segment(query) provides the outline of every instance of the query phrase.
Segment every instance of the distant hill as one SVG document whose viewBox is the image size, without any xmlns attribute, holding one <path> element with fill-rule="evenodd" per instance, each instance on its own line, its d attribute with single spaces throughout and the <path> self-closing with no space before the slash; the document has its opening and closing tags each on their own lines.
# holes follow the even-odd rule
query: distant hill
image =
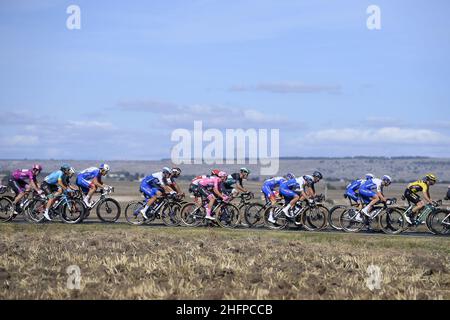
<svg viewBox="0 0 450 320">
<path fill-rule="evenodd" d="M 391 175 L 395 181 L 401 182 L 414 180 L 429 172 L 436 173 L 440 181 L 450 181 L 450 158 L 403 157 L 388 158 L 376 157 L 320 158 L 280 158 L 280 174 L 291 172 L 298 175 L 310 173 L 315 170 L 320 170 L 328 181 L 343 179 L 347 180 L 359 177 L 369 172 L 379 176 L 386 174 Z M 0 160 L 0 171 L 4 175 L 14 169 L 30 167 L 33 163 L 38 162 L 42 164 L 46 173 L 58 169 L 62 163 L 66 162 L 72 165 L 77 171 L 92 166 L 99 165 L 99 161 L 79 160 Z M 172 166 L 170 159 L 155 161 L 136 161 L 128 160 L 120 161 L 116 160 L 110 161 L 104 160 L 110 164 L 113 173 L 128 173 L 132 175 L 145 175 L 159 170 L 164 166 Z M 259 165 L 213 165 L 201 164 L 203 165 L 181 165 L 185 178 L 209 172 L 212 168 L 219 167 L 229 172 L 233 172 L 244 166 L 248 167 L 252 172 L 250 178 L 259 179 Z"/>
</svg>

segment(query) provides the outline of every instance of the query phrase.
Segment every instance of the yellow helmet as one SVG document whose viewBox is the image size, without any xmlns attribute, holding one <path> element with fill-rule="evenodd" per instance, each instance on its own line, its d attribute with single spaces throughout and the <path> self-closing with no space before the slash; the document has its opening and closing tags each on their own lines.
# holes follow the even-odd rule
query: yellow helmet
<svg viewBox="0 0 450 320">
<path fill-rule="evenodd" d="M 430 173 L 428 174 L 426 174 L 425 179 L 432 182 L 436 183 L 437 182 L 437 178 L 434 174 Z"/>
</svg>

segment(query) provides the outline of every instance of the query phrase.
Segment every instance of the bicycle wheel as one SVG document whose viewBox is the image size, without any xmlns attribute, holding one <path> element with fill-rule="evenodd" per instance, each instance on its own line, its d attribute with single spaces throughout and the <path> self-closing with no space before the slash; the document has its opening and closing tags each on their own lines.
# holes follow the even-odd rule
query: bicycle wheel
<svg viewBox="0 0 450 320">
<path fill-rule="evenodd" d="M 12 202 L 9 198 L 3 197 L 1 197 L 0 200 L 0 223 L 10 221 L 13 215 L 13 206 Z"/>
<path fill-rule="evenodd" d="M 255 227 L 264 225 L 264 215 L 265 207 L 261 204 L 257 203 L 253 203 L 253 204 L 248 205 L 246 209 L 245 208 L 244 217 L 246 222 L 249 226 L 250 227 Z"/>
<path fill-rule="evenodd" d="M 200 225 L 204 218 L 206 213 L 204 208 L 201 206 L 199 206 L 195 203 L 187 203 L 181 208 L 180 215 L 182 225 L 194 227 Z"/>
<path fill-rule="evenodd" d="M 343 211 L 348 209 L 348 206 L 344 205 L 336 205 L 329 210 L 328 217 L 328 223 L 331 228 L 335 230 L 342 231 L 342 227 L 340 224 L 339 220 L 341 215 Z"/>
<path fill-rule="evenodd" d="M 440 235 L 446 235 L 450 234 L 450 211 L 449 211 L 442 209 L 438 209 L 428 215 L 427 220 L 427 225 L 430 231 L 435 234 Z"/>
<path fill-rule="evenodd" d="M 125 216 L 127 223 L 131 224 L 132 225 L 142 225 L 145 221 L 145 219 L 142 214 L 141 211 L 144 207 L 144 203 L 141 201 L 132 201 L 126 206 L 125 211 Z"/>
<path fill-rule="evenodd" d="M 181 205 L 178 203 L 168 203 L 164 205 L 164 206 L 161 210 L 161 218 L 163 222 L 166 226 L 178 226 L 181 222 L 180 213 L 181 209 Z"/>
<path fill-rule="evenodd" d="M 119 219 L 121 212 L 121 208 L 119 202 L 114 199 L 111 198 L 107 198 L 102 200 L 98 203 L 96 210 L 96 213 L 99 219 L 103 222 L 115 222 Z"/>
<path fill-rule="evenodd" d="M 46 207 L 46 200 L 40 199 L 36 199 L 31 202 L 24 213 L 25 217 L 25 218 L 28 222 L 35 223 L 39 223 L 43 221 L 44 219 L 44 215 Z"/>
<path fill-rule="evenodd" d="M 239 218 L 239 210 L 235 205 L 228 203 L 224 203 L 218 208 L 217 212 L 216 221 L 221 227 L 226 228 L 234 228 L 238 226 Z"/>
<path fill-rule="evenodd" d="M 358 210 L 351 208 L 342 212 L 340 218 L 339 217 L 339 222 L 342 228 L 345 232 L 359 232 L 365 225 L 365 215 L 361 213 L 360 214 Z"/>
<path fill-rule="evenodd" d="M 64 223 L 73 224 L 75 224 L 81 222 L 84 216 L 85 212 L 85 208 L 81 200 L 75 199 L 68 199 L 64 204 L 61 211 L 61 218 Z"/>
<path fill-rule="evenodd" d="M 302 216 L 302 223 L 305 228 L 310 231 L 317 231 L 323 229 L 327 224 L 327 217 L 329 213 L 328 209 L 322 205 L 318 204 L 313 207 L 306 209 Z"/>
<path fill-rule="evenodd" d="M 274 230 L 279 230 L 284 229 L 288 225 L 288 221 L 282 212 L 282 207 L 278 206 L 270 206 L 265 210 L 264 215 L 264 225 L 268 228 Z M 273 223 L 268 220 L 270 215 L 271 210 L 273 210 L 273 215 L 276 221 L 277 222 Z"/>
<path fill-rule="evenodd" d="M 379 226 L 382 231 L 387 234 L 399 234 L 404 230 L 405 226 L 405 220 L 403 215 L 403 211 L 399 208 L 390 208 L 380 213 L 379 218 Z"/>
</svg>

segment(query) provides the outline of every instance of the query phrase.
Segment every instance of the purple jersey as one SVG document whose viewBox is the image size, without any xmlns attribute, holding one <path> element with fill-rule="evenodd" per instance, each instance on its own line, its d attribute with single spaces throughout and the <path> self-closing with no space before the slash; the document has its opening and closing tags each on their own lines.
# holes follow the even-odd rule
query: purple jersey
<svg viewBox="0 0 450 320">
<path fill-rule="evenodd" d="M 34 181 L 36 180 L 36 176 L 34 174 L 32 170 L 28 169 L 23 169 L 21 170 L 15 170 L 12 174 L 12 178 L 17 181 L 20 180 L 24 180 L 28 179 L 30 181 Z"/>
</svg>

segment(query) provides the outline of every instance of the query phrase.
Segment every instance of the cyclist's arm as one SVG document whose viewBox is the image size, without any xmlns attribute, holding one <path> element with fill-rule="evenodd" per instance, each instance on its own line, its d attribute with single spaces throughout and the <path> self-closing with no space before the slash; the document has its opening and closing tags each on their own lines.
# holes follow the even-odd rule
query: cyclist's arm
<svg viewBox="0 0 450 320">
<path fill-rule="evenodd" d="M 63 191 L 66 191 L 67 187 L 66 184 L 65 186 L 61 178 L 58 178 L 58 180 L 57 184 L 61 187 Z"/>
<path fill-rule="evenodd" d="M 377 191 L 377 195 L 382 202 L 386 202 L 387 200 L 381 191 Z"/>
<path fill-rule="evenodd" d="M 431 204 L 432 202 L 432 200 L 428 189 L 427 191 L 423 193 L 424 197 L 427 202 Z"/>
<path fill-rule="evenodd" d="M 37 192 L 41 191 L 40 190 L 39 187 L 37 183 L 34 179 L 31 179 L 30 181 L 30 185 L 32 188 L 33 189 Z"/>
<path fill-rule="evenodd" d="M 247 193 L 248 192 L 240 183 L 236 183 L 235 186 L 237 190 L 243 193 Z"/>
<path fill-rule="evenodd" d="M 170 186 L 166 185 L 161 185 L 164 190 L 166 193 L 170 193 L 175 192 Z"/>
<path fill-rule="evenodd" d="M 100 187 L 100 188 L 104 186 L 104 185 L 101 180 L 98 179 L 98 177 L 95 177 L 92 181 L 92 182 L 96 187 Z"/>
<path fill-rule="evenodd" d="M 180 187 L 177 183 L 174 182 L 173 184 L 173 188 L 174 187 L 176 192 L 179 194 L 184 194 Z"/>
</svg>

